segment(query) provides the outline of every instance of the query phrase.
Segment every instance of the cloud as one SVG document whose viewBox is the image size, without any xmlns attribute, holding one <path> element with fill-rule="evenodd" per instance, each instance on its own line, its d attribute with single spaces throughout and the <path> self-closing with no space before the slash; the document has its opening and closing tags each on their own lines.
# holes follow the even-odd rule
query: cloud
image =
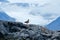
<svg viewBox="0 0 60 40">
<path fill-rule="evenodd" d="M 32 10 L 35 11 L 35 13 L 30 13 L 37 16 L 38 15 L 43 16 L 45 20 L 46 19 L 50 19 L 51 17 L 51 20 L 57 18 L 59 15 L 60 17 L 60 1 L 58 0 L 47 0 L 49 1 L 44 4 L 45 5 L 40 5 L 40 6 L 35 8 L 35 9 Z M 36 12 L 37 11 L 37 14 Z"/>
<path fill-rule="evenodd" d="M 48 23 L 48 21 L 44 19 L 43 18 L 42 16 L 38 16 L 30 15 L 29 13 L 32 9 L 32 7 L 26 8 L 22 8 L 18 6 L 14 5 L 11 5 L 9 2 L 8 4 L 4 4 L 1 6 L 2 10 L 3 10 L 10 16 L 16 19 L 16 21 L 23 22 L 23 24 L 25 20 L 26 21 L 28 19 L 30 19 L 30 24 L 35 24 L 44 25 Z M 34 10 L 34 12 L 35 12 L 35 11 Z"/>
<path fill-rule="evenodd" d="M 9 0 L 11 4 L 12 3 L 22 3 L 20 2 L 25 3 L 40 3 L 40 5 L 42 5 L 48 1 L 49 0 Z"/>
<path fill-rule="evenodd" d="M 0 0 L 0 2 L 9 2 L 6 0 Z"/>
<path fill-rule="evenodd" d="M 50 0 L 47 4 L 47 5 L 46 4 L 40 7 L 40 13 L 44 17 L 45 20 L 46 18 L 51 20 L 54 21 L 56 18 L 60 16 L 60 1 L 59 0 Z M 48 13 L 50 16 L 48 17 Z M 45 17 L 44 16 L 45 16 Z"/>
<path fill-rule="evenodd" d="M 31 5 L 28 3 L 13 3 L 10 5 L 14 5 L 25 8 L 27 8 Z"/>
<path fill-rule="evenodd" d="M 59 12 L 60 8 L 60 4 L 59 6 L 60 2 L 59 0 L 52 0 L 48 3 L 49 4 L 42 7 L 41 6 L 41 11 L 40 9 L 41 13 L 49 13 L 56 14 L 60 14 L 60 10 Z"/>
<path fill-rule="evenodd" d="M 16 21 L 21 22 L 25 23 L 23 22 L 26 21 L 28 18 L 30 20 L 30 24 L 34 24 L 45 25 L 48 21 L 43 19 L 43 17 L 41 16 L 35 16 L 27 14 L 27 12 L 22 11 L 24 12 L 18 12 L 14 11 L 12 12 L 8 12 L 6 13 L 10 15 L 10 16 L 16 19 Z M 13 16 L 11 16 L 11 15 L 12 15 Z"/>
<path fill-rule="evenodd" d="M 30 23 L 34 24 L 45 25 L 53 21 L 54 19 L 56 19 L 58 16 L 60 16 L 60 7 L 59 4 L 60 4 L 60 1 L 56 1 L 56 0 L 48 0 L 48 1 L 45 1 L 41 3 L 38 2 L 39 0 L 37 2 L 39 6 L 38 7 L 33 7 L 33 6 L 27 8 L 24 8 L 16 5 L 11 5 L 11 3 L 13 3 L 13 2 L 19 2 L 16 0 L 16 1 L 13 0 L 11 1 L 9 0 L 11 2 L 7 4 L 3 4 L 3 5 L 1 5 L 1 8 L 5 11 L 6 11 L 8 15 L 9 15 L 15 18 L 16 18 L 16 21 L 24 22 L 25 20 L 30 19 Z M 27 3 L 29 3 L 30 4 L 31 2 L 27 1 Z M 52 21 L 48 21 L 48 19 Z M 35 2 L 34 0 L 32 2 Z M 43 4 L 43 5 L 40 5 L 40 4 Z M 20 2 L 20 1 L 19 1 Z M 24 1 L 23 1 L 24 2 Z M 32 3 L 33 4 L 33 3 Z M 32 12 L 32 13 L 31 12 Z"/>
</svg>

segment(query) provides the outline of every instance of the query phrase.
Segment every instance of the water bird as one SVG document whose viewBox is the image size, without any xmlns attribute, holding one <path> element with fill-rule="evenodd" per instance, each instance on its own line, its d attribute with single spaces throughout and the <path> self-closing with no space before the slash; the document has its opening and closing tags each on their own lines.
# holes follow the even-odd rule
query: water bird
<svg viewBox="0 0 60 40">
<path fill-rule="evenodd" d="M 27 21 L 24 22 L 27 24 L 29 23 L 29 18 Z"/>
</svg>

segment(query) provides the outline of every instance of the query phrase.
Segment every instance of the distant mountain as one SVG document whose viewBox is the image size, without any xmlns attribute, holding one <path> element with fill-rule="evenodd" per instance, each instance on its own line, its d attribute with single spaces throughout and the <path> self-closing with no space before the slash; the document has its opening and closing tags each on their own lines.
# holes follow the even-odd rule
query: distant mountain
<svg viewBox="0 0 60 40">
<path fill-rule="evenodd" d="M 15 19 L 9 16 L 4 12 L 0 12 L 0 20 L 11 21 L 15 21 Z"/>
<path fill-rule="evenodd" d="M 60 30 L 60 17 L 58 17 L 58 18 L 46 26 L 49 30 L 51 30 L 55 31 Z"/>
</svg>

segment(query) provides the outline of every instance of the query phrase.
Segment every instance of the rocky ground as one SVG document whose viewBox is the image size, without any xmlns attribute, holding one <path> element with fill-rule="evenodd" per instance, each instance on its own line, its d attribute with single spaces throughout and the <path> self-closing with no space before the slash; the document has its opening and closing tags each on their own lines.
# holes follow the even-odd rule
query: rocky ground
<svg viewBox="0 0 60 40">
<path fill-rule="evenodd" d="M 14 22 L 4 21 L 0 20 L 0 40 L 60 40 L 60 31 L 52 31 L 45 28 L 41 26 L 32 24 L 24 24 L 20 22 Z"/>
</svg>

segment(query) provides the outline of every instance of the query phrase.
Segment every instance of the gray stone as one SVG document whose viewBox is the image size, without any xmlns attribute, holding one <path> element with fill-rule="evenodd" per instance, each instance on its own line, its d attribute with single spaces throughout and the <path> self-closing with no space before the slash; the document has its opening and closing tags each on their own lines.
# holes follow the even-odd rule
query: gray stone
<svg viewBox="0 0 60 40">
<path fill-rule="evenodd" d="M 8 40 L 9 39 L 13 40 L 11 39 L 18 40 L 60 40 L 60 31 L 52 31 L 45 28 L 41 26 L 32 24 L 28 24 L 28 26 L 25 24 L 18 22 L 14 22 L 2 21 L 0 19 L 0 35 L 3 35 L 0 37 L 4 36 L 4 38 Z M 43 29 L 44 29 L 44 30 L 43 31 Z"/>
</svg>

